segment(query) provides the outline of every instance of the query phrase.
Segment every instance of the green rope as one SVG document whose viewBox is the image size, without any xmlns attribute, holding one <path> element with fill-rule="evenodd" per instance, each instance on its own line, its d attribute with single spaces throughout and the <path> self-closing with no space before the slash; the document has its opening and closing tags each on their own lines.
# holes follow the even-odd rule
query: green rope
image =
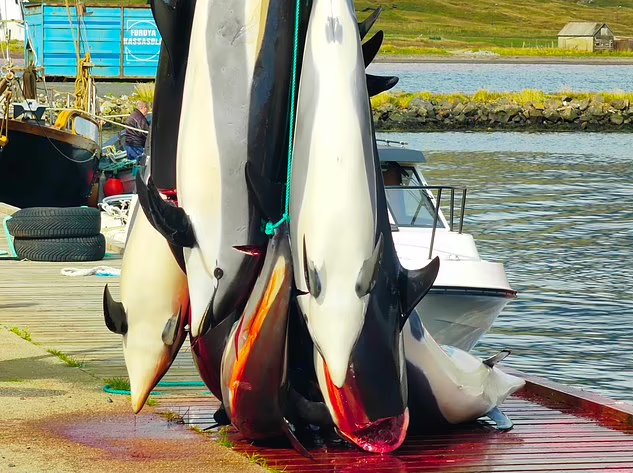
<svg viewBox="0 0 633 473">
<path fill-rule="evenodd" d="M 300 10 L 301 0 L 296 0 L 295 25 L 294 34 L 293 57 L 293 62 L 291 86 L 291 98 L 290 109 L 289 132 L 288 156 L 286 190 L 285 203 L 285 210 L 283 216 L 277 223 L 267 222 L 265 228 L 266 235 L 271 236 L 274 234 L 274 230 L 286 222 L 290 222 L 289 209 L 291 178 L 291 172 L 293 153 L 293 138 L 295 114 L 295 106 L 296 78 L 297 72 L 299 32 Z"/>
<path fill-rule="evenodd" d="M 157 387 L 203 387 L 206 385 L 202 382 L 187 381 L 183 382 L 172 382 L 162 381 L 157 383 Z M 132 393 L 128 390 L 114 389 L 110 384 L 106 384 L 103 389 L 106 393 L 121 395 L 129 395 Z M 149 395 L 158 396 L 162 396 L 168 393 L 153 391 Z M 208 394 L 205 392 L 201 394 Z"/>
</svg>

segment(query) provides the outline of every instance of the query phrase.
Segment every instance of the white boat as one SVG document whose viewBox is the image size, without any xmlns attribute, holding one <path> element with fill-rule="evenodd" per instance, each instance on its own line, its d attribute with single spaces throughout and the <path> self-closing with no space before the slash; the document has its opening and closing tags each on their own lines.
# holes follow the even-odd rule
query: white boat
<svg viewBox="0 0 633 473">
<path fill-rule="evenodd" d="M 482 260 L 479 254 L 472 235 L 462 231 L 467 190 L 450 186 L 429 186 L 422 174 L 423 166 L 426 161 L 422 152 L 404 147 L 406 143 L 383 140 L 377 140 L 394 240 L 401 263 L 406 269 L 415 269 L 425 266 L 435 255 L 440 257 L 440 270 L 434 285 L 417 307 L 425 327 L 439 344 L 452 346 L 469 351 L 490 328 L 507 303 L 516 297 L 516 291 L 511 288 L 507 280 L 503 264 Z M 450 213 L 448 220 L 442 211 L 441 206 Z"/>
</svg>

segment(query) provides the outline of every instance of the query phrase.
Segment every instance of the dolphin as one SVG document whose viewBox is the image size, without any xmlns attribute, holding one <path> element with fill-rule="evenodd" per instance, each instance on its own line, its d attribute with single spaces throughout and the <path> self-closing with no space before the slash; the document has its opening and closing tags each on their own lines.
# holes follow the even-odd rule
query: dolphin
<svg viewBox="0 0 633 473">
<path fill-rule="evenodd" d="M 289 307 L 293 285 L 292 260 L 288 238 L 287 223 L 275 230 L 275 235 L 270 239 L 262 269 L 242 315 L 232 330 L 222 358 L 222 386 L 223 404 L 232 423 L 246 439 L 255 440 L 270 438 L 285 434 L 297 450 L 307 455 L 306 451 L 297 440 L 284 413 L 287 394 L 287 347 Z"/>
<path fill-rule="evenodd" d="M 424 327 L 416 310 L 409 318 L 403 330 L 409 388 L 409 406 L 411 414 L 411 428 L 420 430 L 473 421 L 483 416 L 488 416 L 495 422 L 500 430 L 510 430 L 513 424 L 498 408 L 508 396 L 525 386 L 525 380 L 503 372 L 495 365 L 509 354 L 509 349 L 483 361 L 468 352 L 452 347 L 439 345 Z"/>
<path fill-rule="evenodd" d="M 121 276 L 121 302 L 115 302 L 107 285 L 104 290 L 103 307 L 105 322 L 109 330 L 123 336 L 123 351 L 130 382 L 131 399 L 133 411 L 137 413 L 141 410 L 151 391 L 169 369 L 186 337 L 185 327 L 187 319 L 189 301 L 187 279 L 174 258 L 167 242 L 150 224 L 142 211 L 137 211 L 138 201 L 136 201 L 122 263 Z"/>
<path fill-rule="evenodd" d="M 345 381 L 353 349 L 362 330 L 370 294 L 378 274 L 385 240 L 384 229 L 377 226 L 377 201 L 375 151 L 372 142 L 372 120 L 369 98 L 375 91 L 369 92 L 365 70 L 366 59 L 361 44 L 359 28 L 351 0 L 314 0 L 307 30 L 298 95 L 290 201 L 290 232 L 298 302 L 317 350 L 323 358 L 334 385 L 341 389 Z M 365 51 L 378 50 L 372 46 Z"/>
<path fill-rule="evenodd" d="M 179 208 L 169 208 L 158 198 L 152 181 L 139 189 L 139 199 L 148 217 L 171 244 L 183 247 L 191 301 L 191 335 L 195 337 L 202 335 L 228 317 L 237 318 L 255 281 L 266 246 L 266 235 L 261 231 L 262 211 L 272 214 L 279 204 L 276 198 L 281 189 L 273 185 L 285 163 L 286 133 L 294 31 L 294 2 L 283 0 L 277 2 L 254 0 L 197 0 L 191 32 L 177 150 L 177 183 Z"/>
</svg>

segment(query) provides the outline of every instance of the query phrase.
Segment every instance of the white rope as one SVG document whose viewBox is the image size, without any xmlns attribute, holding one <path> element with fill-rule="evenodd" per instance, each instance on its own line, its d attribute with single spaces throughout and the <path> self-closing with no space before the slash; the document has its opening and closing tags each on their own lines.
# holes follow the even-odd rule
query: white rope
<svg viewBox="0 0 633 473">
<path fill-rule="evenodd" d="M 69 268 L 65 268 L 60 271 L 62 275 L 74 277 L 79 276 L 87 276 L 91 275 L 102 276 L 120 276 L 121 270 L 116 268 L 105 266 L 98 266 L 96 267 L 87 269 Z"/>
</svg>

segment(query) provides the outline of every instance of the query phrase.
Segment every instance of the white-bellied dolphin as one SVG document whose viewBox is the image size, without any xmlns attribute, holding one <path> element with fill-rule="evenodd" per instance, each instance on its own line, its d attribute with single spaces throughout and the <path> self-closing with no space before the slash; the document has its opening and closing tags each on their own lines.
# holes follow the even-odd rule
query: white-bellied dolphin
<svg viewBox="0 0 633 473">
<path fill-rule="evenodd" d="M 465 351 L 452 347 L 441 347 L 425 329 L 417 312 L 413 311 L 403 331 L 409 387 L 409 404 L 412 428 L 423 430 L 449 424 L 456 424 L 471 421 L 486 415 L 496 422 L 499 429 L 506 430 L 512 428 L 512 422 L 497 408 L 510 395 L 526 385 L 523 379 L 503 372 L 495 365 L 510 353 L 506 350 L 484 361 Z"/>
<path fill-rule="evenodd" d="M 108 329 L 123 336 L 123 351 L 130 384 L 132 407 L 135 413 L 141 410 L 151 391 L 169 369 L 186 337 L 185 326 L 187 322 L 189 297 L 186 277 L 177 263 L 166 240 L 152 227 L 141 210 L 137 208 L 133 215 L 122 263 L 120 283 L 121 302 L 116 302 L 112 297 L 107 285 L 104 290 L 103 305 L 105 322 Z"/>
<path fill-rule="evenodd" d="M 278 2 L 254 0 L 198 0 L 194 15 L 185 81 L 177 154 L 178 209 L 166 207 L 158 197 L 151 180 L 146 188 L 139 188 L 139 198 L 151 221 L 172 244 L 185 247 L 185 262 L 191 298 L 191 336 L 201 336 L 228 317 L 236 318 L 243 308 L 258 272 L 267 240 L 261 228 L 263 212 L 280 206 L 272 187 L 285 163 L 287 136 L 288 92 L 291 73 L 294 27 L 294 2 L 283 0 Z"/>
<path fill-rule="evenodd" d="M 222 388 L 223 404 L 232 423 L 246 439 L 257 440 L 286 435 L 296 449 L 307 456 L 307 451 L 299 444 L 284 413 L 287 394 L 287 347 L 289 307 L 293 285 L 292 260 L 288 238 L 287 223 L 275 230 L 275 235 L 270 239 L 262 269 L 242 315 L 232 330 L 222 358 Z"/>
<path fill-rule="evenodd" d="M 385 237 L 376 225 L 376 177 L 369 96 L 365 65 L 375 53 L 382 39 L 382 34 L 363 51 L 353 5 L 350 0 L 314 0 L 308 26 L 299 87 L 292 167 L 292 177 L 290 203 L 292 252 L 297 289 L 302 292 L 297 298 L 315 346 L 325 361 L 334 385 L 341 388 L 344 383 L 352 352 L 364 323 L 369 296 L 379 269 Z"/>
</svg>

